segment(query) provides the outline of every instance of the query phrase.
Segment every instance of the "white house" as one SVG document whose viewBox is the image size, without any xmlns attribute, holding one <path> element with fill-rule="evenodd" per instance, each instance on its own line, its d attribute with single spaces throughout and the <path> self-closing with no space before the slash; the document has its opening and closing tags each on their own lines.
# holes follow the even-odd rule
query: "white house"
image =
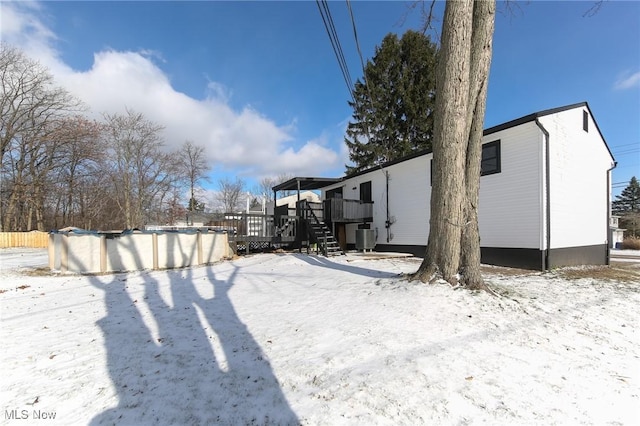
<svg viewBox="0 0 640 426">
<path fill-rule="evenodd" d="M 485 130 L 483 139 L 482 172 L 480 187 L 479 222 L 483 263 L 545 270 L 564 265 L 589 264 L 608 264 L 609 206 L 612 170 L 616 164 L 587 103 L 583 102 L 531 114 Z M 431 190 L 431 152 L 421 152 L 328 183 L 321 187 L 323 199 L 350 199 L 373 203 L 373 216 L 359 222 L 327 219 L 338 240 L 349 249 L 356 243 L 356 229 L 365 227 L 375 230 L 376 250 L 409 252 L 422 257 L 428 240 Z"/>
</svg>

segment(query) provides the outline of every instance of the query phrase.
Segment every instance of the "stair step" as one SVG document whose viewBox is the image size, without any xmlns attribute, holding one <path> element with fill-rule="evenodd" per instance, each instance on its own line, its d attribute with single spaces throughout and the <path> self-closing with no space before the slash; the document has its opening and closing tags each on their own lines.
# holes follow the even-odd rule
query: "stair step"
<svg viewBox="0 0 640 426">
<path fill-rule="evenodd" d="M 320 221 L 311 208 L 307 204 L 307 210 L 312 213 L 308 216 L 309 236 L 311 241 L 315 240 L 317 243 L 321 251 L 327 256 L 344 255 L 344 254 L 337 241 L 330 229 L 324 222 Z"/>
</svg>

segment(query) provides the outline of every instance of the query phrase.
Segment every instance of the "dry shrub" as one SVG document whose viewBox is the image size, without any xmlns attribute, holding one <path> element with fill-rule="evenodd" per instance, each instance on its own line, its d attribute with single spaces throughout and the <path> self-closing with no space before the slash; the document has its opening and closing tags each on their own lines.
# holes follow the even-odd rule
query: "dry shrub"
<svg viewBox="0 0 640 426">
<path fill-rule="evenodd" d="M 35 267 L 37 268 L 22 269 L 20 272 L 25 275 L 30 276 L 49 276 L 56 275 L 56 273 L 52 272 L 50 268 L 46 267 Z"/>
<path fill-rule="evenodd" d="M 636 250 L 640 250 L 640 238 L 634 237 L 628 237 L 623 240 L 621 247 L 623 249 Z"/>
</svg>

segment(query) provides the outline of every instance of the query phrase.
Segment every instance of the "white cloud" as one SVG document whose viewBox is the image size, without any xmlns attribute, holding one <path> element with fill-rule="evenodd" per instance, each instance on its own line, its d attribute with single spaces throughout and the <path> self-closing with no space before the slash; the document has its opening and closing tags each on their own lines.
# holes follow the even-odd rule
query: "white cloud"
<svg viewBox="0 0 640 426">
<path fill-rule="evenodd" d="M 318 174 L 323 170 L 333 166 L 338 163 L 339 159 L 338 153 L 324 146 L 318 141 L 308 141 L 300 150 L 296 151 L 290 148 L 281 153 L 273 164 L 269 165 L 267 171 L 273 173 L 278 173 L 282 170 L 286 170 L 290 173 L 297 175 L 314 175 Z"/>
<path fill-rule="evenodd" d="M 216 99 L 227 104 L 231 98 L 232 94 L 231 90 L 223 84 L 213 81 L 209 81 L 207 84 L 207 97 L 211 99 Z"/>
<path fill-rule="evenodd" d="M 640 88 L 640 71 L 633 73 L 627 71 L 620 76 L 614 84 L 614 88 L 618 90 L 623 90 L 630 89 L 636 87 Z"/>
<path fill-rule="evenodd" d="M 103 113 L 124 113 L 125 107 L 142 113 L 149 119 L 165 126 L 165 139 L 169 148 L 176 148 L 187 139 L 204 146 L 214 168 L 227 170 L 249 177 L 275 173 L 318 174 L 336 165 L 340 158 L 338 153 L 316 141 L 309 141 L 297 148 L 292 133 L 295 129 L 295 122 L 279 125 L 248 105 L 239 112 L 228 105 L 232 90 L 214 81 L 207 82 L 207 99 L 195 99 L 175 90 L 167 76 L 153 61 L 165 62 L 161 52 L 145 50 L 136 52 L 108 50 L 95 53 L 92 67 L 86 71 L 76 71 L 63 62 L 53 47 L 56 37 L 39 18 L 37 4 L 2 3 L 2 40 L 19 47 L 49 68 L 58 82 L 89 105 L 96 119 Z"/>
<path fill-rule="evenodd" d="M 49 66 L 53 58 L 58 55 L 52 45 L 57 39 L 56 35 L 45 25 L 39 17 L 41 10 L 40 4 L 36 2 L 1 2 L 0 7 L 0 39 L 3 41 L 20 48 L 33 58 L 41 61 L 44 65 Z"/>
</svg>

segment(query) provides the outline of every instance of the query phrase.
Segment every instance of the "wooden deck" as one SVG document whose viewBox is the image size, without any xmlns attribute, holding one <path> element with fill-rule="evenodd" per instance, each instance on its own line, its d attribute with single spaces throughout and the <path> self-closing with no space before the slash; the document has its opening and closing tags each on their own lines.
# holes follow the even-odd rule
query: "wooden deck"
<svg viewBox="0 0 640 426">
<path fill-rule="evenodd" d="M 281 216 L 241 213 L 243 214 L 228 214 L 221 220 L 214 224 L 213 229 L 226 231 L 230 242 L 241 243 L 248 243 L 251 245 L 258 246 L 253 243 L 268 243 L 275 246 L 289 245 L 297 241 L 300 220 L 295 216 Z"/>
<path fill-rule="evenodd" d="M 320 245 L 326 255 L 329 251 L 328 246 L 335 245 L 338 250 L 338 244 L 330 229 L 332 223 L 364 223 L 372 221 L 373 203 L 356 200 L 338 199 L 329 199 L 319 203 L 309 202 L 305 200 L 298 201 L 295 211 L 296 215 L 291 217 L 288 206 L 279 206 L 274 215 L 247 213 L 233 213 L 219 214 L 212 218 L 206 226 L 210 230 L 227 233 L 229 242 L 235 244 L 238 251 L 249 251 L 253 250 L 287 246 L 295 248 L 309 247 L 314 244 Z"/>
</svg>

